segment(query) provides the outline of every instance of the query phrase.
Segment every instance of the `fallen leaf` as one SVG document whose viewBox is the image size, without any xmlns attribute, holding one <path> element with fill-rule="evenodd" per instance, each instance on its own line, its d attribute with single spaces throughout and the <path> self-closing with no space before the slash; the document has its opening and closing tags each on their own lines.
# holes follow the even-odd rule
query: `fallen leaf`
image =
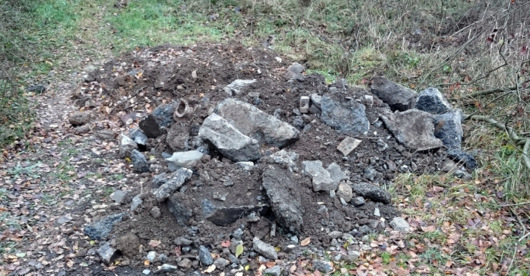
<svg viewBox="0 0 530 276">
<path fill-rule="evenodd" d="M 310 242 L 310 237 L 306 237 L 308 238 L 303 239 L 300 244 L 302 245 L 300 246 L 307 246 Z"/>
<path fill-rule="evenodd" d="M 240 256 L 243 253 L 244 249 L 243 244 L 241 243 L 237 245 L 236 248 L 236 255 L 235 253 L 236 258 Z"/>
</svg>

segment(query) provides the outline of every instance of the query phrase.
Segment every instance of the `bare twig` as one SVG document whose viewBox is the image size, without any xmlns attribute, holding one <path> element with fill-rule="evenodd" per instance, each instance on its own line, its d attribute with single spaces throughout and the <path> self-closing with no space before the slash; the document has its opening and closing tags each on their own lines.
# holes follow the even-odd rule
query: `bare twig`
<svg viewBox="0 0 530 276">
<path fill-rule="evenodd" d="M 508 92 L 512 91 L 517 90 L 517 86 L 512 86 L 514 87 L 510 87 L 506 88 L 507 87 L 501 88 L 497 88 L 479 91 L 469 94 L 463 96 L 462 98 L 472 98 L 480 96 L 484 96 L 501 92 Z"/>
</svg>

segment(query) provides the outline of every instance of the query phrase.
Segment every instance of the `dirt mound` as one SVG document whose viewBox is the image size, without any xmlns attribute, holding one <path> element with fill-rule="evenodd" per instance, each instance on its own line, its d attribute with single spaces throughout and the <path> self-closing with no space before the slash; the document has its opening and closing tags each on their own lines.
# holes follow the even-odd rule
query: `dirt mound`
<svg viewBox="0 0 530 276">
<path fill-rule="evenodd" d="M 338 231 L 359 239 L 369 231 L 384 231 L 399 212 L 385 200 L 385 188 L 390 187 L 396 174 L 401 172 L 428 173 L 439 171 L 446 160 L 446 152 L 443 148 L 418 152 L 399 143 L 380 118 L 391 111 L 389 106 L 363 87 L 351 87 L 339 81 L 329 86 L 321 75 L 303 73 L 303 68 L 265 49 L 247 48 L 235 43 L 231 44 L 185 47 L 165 46 L 147 49 L 138 49 L 106 64 L 102 69 L 91 72 L 73 96 L 78 105 L 97 114 L 109 116 L 131 132 L 122 133 L 137 142 L 132 148 L 122 148 L 121 155 L 132 159 L 131 169 L 135 170 L 137 162 L 147 162 L 147 172 L 138 171 L 147 182 L 127 192 L 128 196 L 108 214 L 124 213 L 121 220 L 110 226 L 111 232 L 102 239 L 122 253 L 131 265 L 142 265 L 150 248 L 160 257 L 151 261 L 157 263 L 179 263 L 179 267 L 186 269 L 210 263 L 206 258 L 195 259 L 201 252 L 199 245 L 207 246 L 209 250 L 233 264 L 257 263 L 254 252 L 248 249 L 238 258 L 234 258 L 235 245 L 242 241 L 246 248 L 250 248 L 255 237 L 278 248 L 281 256 L 293 248 L 288 246 L 306 237 L 311 237 L 311 245 L 329 247 Z M 358 146 L 348 154 L 338 150 L 340 144 L 357 140 Z M 271 133 L 270 126 L 278 130 L 285 128 L 292 132 L 286 140 Z M 171 161 L 179 158 L 192 158 L 185 161 Z M 138 149 L 141 153 L 130 154 L 132 149 Z M 139 131 L 146 135 L 136 139 Z M 154 247 L 151 241 L 161 241 Z M 265 256 L 259 248 L 254 250 Z M 229 247 L 224 241 L 232 241 Z M 182 260 L 194 260 L 189 264 Z"/>
</svg>

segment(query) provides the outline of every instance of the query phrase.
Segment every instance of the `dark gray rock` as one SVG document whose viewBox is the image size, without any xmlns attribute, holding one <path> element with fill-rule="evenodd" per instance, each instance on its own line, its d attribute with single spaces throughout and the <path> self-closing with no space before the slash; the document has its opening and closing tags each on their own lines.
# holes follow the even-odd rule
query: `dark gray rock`
<svg viewBox="0 0 530 276">
<path fill-rule="evenodd" d="M 434 128 L 433 115 L 426 112 L 412 109 L 404 112 L 387 113 L 386 116 L 381 116 L 386 126 L 398 141 L 407 147 L 414 150 L 422 151 L 434 149 L 442 147 L 443 143 L 439 139 L 434 136 Z"/>
<path fill-rule="evenodd" d="M 449 150 L 448 152 L 448 156 L 454 160 L 458 162 L 459 162 L 463 163 L 466 168 L 466 169 L 473 170 L 478 167 L 478 164 L 474 156 L 470 153 L 462 151 L 462 150 L 455 149 L 453 150 Z"/>
<path fill-rule="evenodd" d="M 131 201 L 130 209 L 131 211 L 135 211 L 143 202 L 140 193 L 132 198 L 132 203 Z"/>
<path fill-rule="evenodd" d="M 313 190 L 316 191 L 327 191 L 336 190 L 338 184 L 332 179 L 330 174 L 328 170 L 324 169 L 320 160 L 313 161 L 304 161 L 302 162 L 304 173 L 308 174 L 312 178 Z"/>
<path fill-rule="evenodd" d="M 417 93 L 413 90 L 391 81 L 381 76 L 374 76 L 371 81 L 371 92 L 378 97 L 384 102 L 389 105 L 392 111 L 404 111 L 412 108 L 417 97 Z"/>
<path fill-rule="evenodd" d="M 45 92 L 47 88 L 45 86 L 38 84 L 36 85 L 32 85 L 30 86 L 26 89 L 28 92 L 43 93 Z"/>
<path fill-rule="evenodd" d="M 97 251 L 98 255 L 101 257 L 105 264 L 110 264 L 116 255 L 116 252 L 117 250 L 111 246 L 109 242 L 105 242 Z"/>
<path fill-rule="evenodd" d="M 116 214 L 110 215 L 97 222 L 87 226 L 84 229 L 84 233 L 89 237 L 94 240 L 101 240 L 105 239 L 112 230 L 112 229 L 116 223 L 120 222 L 123 218 L 125 214 L 123 213 Z"/>
<path fill-rule="evenodd" d="M 208 249 L 208 248 L 204 247 L 206 246 L 200 245 L 199 250 L 199 259 L 201 263 L 202 264 L 208 266 L 214 263 L 214 261 L 211 254 Z"/>
<path fill-rule="evenodd" d="M 322 109 L 321 119 L 324 123 L 342 133 L 354 136 L 360 135 L 364 135 L 370 130 L 370 124 L 366 116 L 365 109 L 366 109 L 364 105 L 353 100 L 343 100 L 338 92 L 334 92 L 323 95 L 321 101 L 321 111 Z"/>
<path fill-rule="evenodd" d="M 223 269 L 224 268 L 230 264 L 230 261 L 226 260 L 228 259 L 220 258 L 221 257 L 217 258 L 214 262 L 214 264 L 215 264 L 217 268 Z"/>
<path fill-rule="evenodd" d="M 357 196 L 359 197 L 356 197 L 352 199 L 352 203 L 355 207 L 359 207 L 365 204 L 365 199 L 361 196 Z"/>
<path fill-rule="evenodd" d="M 167 128 L 172 124 L 173 120 L 173 114 L 177 108 L 178 104 L 177 102 L 172 102 L 174 103 L 163 104 L 159 106 L 153 110 L 152 114 L 155 119 L 160 127 Z"/>
<path fill-rule="evenodd" d="M 134 171 L 139 173 L 148 172 L 149 170 L 149 165 L 144 154 L 140 152 L 137 150 L 132 150 L 131 155 L 131 160 L 133 165 L 133 169 Z"/>
<path fill-rule="evenodd" d="M 229 98 L 224 100 L 216 106 L 215 113 L 222 117 L 232 125 L 239 131 L 245 135 L 257 140 L 261 144 L 265 144 L 281 148 L 297 140 L 298 138 L 299 132 L 295 127 L 272 116 L 264 112 L 252 105 L 232 98 Z"/>
<path fill-rule="evenodd" d="M 135 128 L 130 131 L 130 137 L 135 143 L 139 145 L 146 146 L 148 137 L 146 136 L 140 128 Z"/>
<path fill-rule="evenodd" d="M 265 257 L 271 260 L 275 260 L 279 258 L 278 257 L 275 247 L 262 241 L 257 237 L 253 237 L 253 250 Z"/>
<path fill-rule="evenodd" d="M 329 273 L 333 271 L 333 267 L 330 262 L 322 260 L 314 260 L 312 264 L 313 264 L 313 269 L 317 270 L 324 273 Z"/>
<path fill-rule="evenodd" d="M 152 138 L 156 138 L 164 133 L 160 127 L 159 123 L 157 121 L 153 115 L 149 115 L 138 124 L 140 128 L 147 137 Z"/>
<path fill-rule="evenodd" d="M 226 157 L 234 161 L 253 161 L 259 159 L 261 155 L 259 149 L 259 142 L 242 133 L 226 120 L 217 114 L 213 113 L 205 119 L 199 131 L 199 137 L 211 143 Z"/>
<path fill-rule="evenodd" d="M 441 140 L 446 148 L 451 149 L 461 149 L 461 145 L 463 134 L 462 123 L 462 114 L 460 110 L 435 116 L 434 121 L 435 128 L 434 135 Z"/>
<path fill-rule="evenodd" d="M 91 115 L 90 111 L 78 111 L 69 115 L 69 121 L 72 126 L 79 126 L 87 124 L 91 119 Z"/>
<path fill-rule="evenodd" d="M 168 198 L 176 191 L 191 177 L 193 173 L 190 169 L 185 168 L 181 168 L 176 171 L 168 175 L 168 177 L 164 183 L 160 187 L 153 191 L 154 196 L 158 201 L 162 201 Z"/>
<path fill-rule="evenodd" d="M 362 182 L 353 185 L 352 188 L 355 193 L 365 198 L 371 199 L 372 201 L 381 202 L 385 204 L 389 204 L 391 201 L 391 197 L 389 193 L 385 190 L 381 188 L 378 186 L 373 185 L 369 183 Z"/>
<path fill-rule="evenodd" d="M 262 175 L 262 184 L 269 198 L 272 210 L 279 224 L 295 233 L 300 232 L 303 224 L 303 216 L 304 210 L 301 201 L 301 196 L 297 187 L 297 183 L 294 179 L 293 173 L 288 170 L 282 169 L 277 166 L 272 165 L 268 165 Z"/>
<path fill-rule="evenodd" d="M 188 224 L 189 219 L 191 218 L 193 214 L 191 210 L 187 206 L 183 204 L 184 201 L 183 198 L 185 196 L 179 193 L 176 193 L 171 196 L 167 202 L 167 205 L 170 212 L 175 218 L 177 223 L 181 226 L 187 226 Z"/>
<path fill-rule="evenodd" d="M 187 238 L 183 237 L 179 237 L 174 240 L 174 242 L 175 244 L 181 246 L 187 246 L 192 244 L 193 242 L 193 241 Z"/>
<path fill-rule="evenodd" d="M 416 99 L 415 106 L 416 109 L 428 112 L 432 114 L 443 114 L 452 111 L 452 107 L 449 103 L 440 92 L 438 89 L 432 87 L 425 90 L 423 90 Z"/>
<path fill-rule="evenodd" d="M 236 96 L 240 94 L 242 89 L 251 84 L 255 83 L 256 81 L 255 79 L 251 80 L 247 80 L 237 79 L 222 89 L 230 96 Z"/>
</svg>

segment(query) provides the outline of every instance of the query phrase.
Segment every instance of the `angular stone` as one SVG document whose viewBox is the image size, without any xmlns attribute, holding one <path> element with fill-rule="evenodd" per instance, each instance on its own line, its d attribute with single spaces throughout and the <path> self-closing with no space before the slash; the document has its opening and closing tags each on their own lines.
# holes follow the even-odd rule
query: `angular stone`
<svg viewBox="0 0 530 276">
<path fill-rule="evenodd" d="M 282 149 L 282 150 L 279 151 L 272 154 L 267 157 L 268 160 L 269 158 L 272 162 L 271 163 L 279 164 L 282 165 L 286 165 L 290 168 L 292 168 L 296 167 L 296 160 L 297 162 L 299 156 L 296 152 L 288 151 Z"/>
<path fill-rule="evenodd" d="M 337 192 L 337 196 L 344 199 L 346 202 L 350 202 L 353 196 L 353 191 L 350 185 L 349 185 L 345 182 L 341 182 L 338 187 Z"/>
<path fill-rule="evenodd" d="M 166 142 L 172 150 L 176 151 L 178 150 L 182 150 L 187 148 L 189 139 L 190 138 L 188 126 L 184 125 L 180 122 L 175 122 L 169 129 L 168 133 L 166 137 Z"/>
<path fill-rule="evenodd" d="M 150 138 L 156 138 L 164 133 L 163 132 L 160 127 L 160 126 L 153 115 L 149 115 L 139 123 L 139 126 L 146 136 Z"/>
<path fill-rule="evenodd" d="M 256 80 L 255 79 L 251 80 L 247 80 L 237 79 L 222 89 L 230 96 L 236 96 L 240 94 L 242 89 L 247 86 L 256 82 Z"/>
<path fill-rule="evenodd" d="M 135 128 L 130 131 L 130 137 L 135 143 L 139 145 L 146 146 L 148 137 L 144 134 L 142 130 L 138 128 Z"/>
<path fill-rule="evenodd" d="M 304 114 L 309 112 L 310 100 L 311 99 L 307 96 L 301 96 L 300 99 L 299 108 L 300 112 Z"/>
<path fill-rule="evenodd" d="M 158 201 L 162 201 L 168 198 L 184 184 L 193 174 L 192 170 L 185 168 L 181 168 L 168 175 L 165 182 L 160 187 L 153 191 L 154 196 Z"/>
<path fill-rule="evenodd" d="M 188 224 L 189 219 L 191 218 L 193 214 L 191 210 L 186 206 L 182 203 L 183 201 L 181 197 L 185 196 L 178 193 L 176 193 L 171 196 L 167 202 L 167 205 L 170 212 L 175 218 L 177 223 L 181 226 L 187 226 Z"/>
<path fill-rule="evenodd" d="M 79 126 L 87 124 L 91 119 L 91 115 L 90 111 L 78 111 L 69 115 L 69 121 L 72 126 Z"/>
<path fill-rule="evenodd" d="M 371 92 L 387 104 L 388 104 L 392 111 L 404 111 L 412 108 L 417 97 L 417 93 L 413 90 L 391 81 L 381 76 L 374 76 L 371 81 Z"/>
<path fill-rule="evenodd" d="M 354 184 L 352 187 L 353 191 L 357 194 L 365 198 L 368 198 L 372 200 L 377 202 L 381 202 L 385 204 L 389 204 L 391 201 L 391 197 L 388 191 L 384 190 L 378 186 L 373 185 L 369 183 L 361 182 L 360 183 Z"/>
<path fill-rule="evenodd" d="M 364 135 L 370 130 L 370 124 L 366 116 L 365 109 L 366 109 L 364 105 L 353 100 L 341 100 L 340 92 L 334 92 L 323 95 L 321 101 L 321 111 L 322 109 L 321 119 L 323 122 L 339 132 L 350 135 Z"/>
<path fill-rule="evenodd" d="M 257 140 L 261 144 L 265 144 L 281 148 L 297 140 L 298 138 L 299 132 L 295 127 L 272 116 L 264 112 L 252 105 L 229 97 L 216 106 L 215 113 L 216 113 L 227 121 L 243 134 Z"/>
<path fill-rule="evenodd" d="M 343 153 L 344 156 L 348 156 L 354 149 L 358 147 L 358 145 L 363 141 L 348 136 L 338 145 L 337 150 L 338 150 Z"/>
<path fill-rule="evenodd" d="M 133 166 L 133 170 L 136 172 L 141 173 L 150 171 L 149 170 L 149 165 L 144 154 L 136 150 L 132 150 L 131 154 L 131 158 Z"/>
<path fill-rule="evenodd" d="M 214 261 L 211 254 L 208 249 L 208 248 L 204 247 L 206 246 L 200 245 L 199 250 L 199 259 L 201 263 L 202 264 L 208 266 L 212 264 L 213 264 Z"/>
<path fill-rule="evenodd" d="M 120 135 L 120 141 L 119 152 L 120 158 L 130 157 L 133 150 L 138 149 L 138 145 L 132 139 L 125 135 Z"/>
<path fill-rule="evenodd" d="M 105 242 L 97 251 L 98 255 L 101 257 L 105 264 L 110 264 L 115 256 L 116 254 L 116 249 L 115 249 L 111 246 L 109 242 Z"/>
<path fill-rule="evenodd" d="M 234 161 L 253 161 L 259 159 L 261 155 L 259 151 L 259 145 L 258 141 L 245 135 L 238 130 L 226 120 L 220 116 L 214 113 L 213 113 L 205 119 L 199 131 L 199 137 L 210 142 L 212 144 L 226 157 Z"/>
<path fill-rule="evenodd" d="M 135 211 L 143 202 L 143 201 L 140 194 L 135 196 L 134 196 L 131 203 L 130 209 L 131 211 Z"/>
<path fill-rule="evenodd" d="M 193 151 L 179 152 L 174 152 L 172 156 L 168 158 L 164 159 L 168 162 L 169 168 L 172 172 L 182 167 L 191 168 L 197 164 L 203 156 L 205 154 L 197 150 L 191 150 Z"/>
<path fill-rule="evenodd" d="M 341 181 L 343 180 L 347 180 L 348 178 L 348 176 L 341 170 L 340 166 L 335 163 L 331 163 L 328 167 L 327 170 L 330 174 L 331 179 L 334 181 L 334 185 L 338 186 Z"/>
<path fill-rule="evenodd" d="M 89 237 L 94 240 L 101 240 L 105 239 L 112 230 L 112 229 L 116 223 L 120 222 L 123 218 L 125 214 L 123 213 L 116 214 L 110 215 L 97 222 L 87 226 L 84 229 L 84 233 Z"/>
<path fill-rule="evenodd" d="M 276 265 L 275 266 L 265 269 L 264 275 L 271 276 L 281 276 L 281 274 L 282 270 L 280 266 Z"/>
<path fill-rule="evenodd" d="M 117 190 L 110 195 L 110 197 L 113 201 L 118 204 L 122 204 L 125 198 L 128 193 L 127 191 Z"/>
<path fill-rule="evenodd" d="M 322 167 L 322 163 L 319 159 L 315 161 L 302 161 L 303 169 L 305 173 L 311 176 L 313 185 L 313 191 L 327 191 L 336 190 L 338 184 L 332 179 L 330 174 L 327 170 Z"/>
<path fill-rule="evenodd" d="M 446 148 L 451 149 L 461 149 L 461 145 L 463 134 L 462 123 L 462 114 L 460 110 L 452 112 L 438 115 L 435 116 L 434 121 L 435 128 L 434 135 L 441 140 Z"/>
<path fill-rule="evenodd" d="M 245 162 L 236 162 L 236 165 L 242 169 L 246 171 L 250 171 L 254 167 L 254 163 L 252 162 L 248 162 L 249 161 Z"/>
<path fill-rule="evenodd" d="M 433 115 L 426 112 L 412 109 L 404 112 L 389 113 L 388 116 L 381 116 L 386 126 L 398 141 L 407 147 L 414 150 L 422 151 L 434 149 L 442 147 L 444 143 L 434 136 L 434 130 Z"/>
<path fill-rule="evenodd" d="M 452 111 L 452 107 L 442 94 L 437 88 L 430 87 L 422 91 L 417 98 L 415 104 L 415 108 L 433 114 L 442 114 L 447 113 Z"/>
<path fill-rule="evenodd" d="M 218 258 L 214 261 L 214 265 L 216 265 L 216 267 L 222 269 L 229 265 L 230 263 L 231 262 L 226 259 L 222 258 L 218 257 L 220 258 Z"/>
<path fill-rule="evenodd" d="M 390 225 L 393 229 L 402 233 L 407 233 L 411 231 L 411 228 L 407 221 L 400 217 L 394 217 L 390 223 Z"/>
<path fill-rule="evenodd" d="M 355 197 L 352 201 L 352 203 L 355 207 L 359 207 L 365 204 L 365 199 L 361 196 L 357 196 L 359 197 Z"/>
<path fill-rule="evenodd" d="M 303 224 L 303 219 L 304 209 L 301 202 L 301 197 L 299 189 L 297 187 L 297 183 L 293 178 L 293 173 L 289 171 L 273 165 L 268 165 L 262 175 L 262 184 L 269 198 L 272 210 L 279 224 L 293 232 L 297 233 L 301 231 Z"/>
<path fill-rule="evenodd" d="M 473 170 L 478 167 L 478 164 L 474 156 L 471 154 L 458 149 L 452 149 L 448 151 L 448 156 L 454 160 L 460 162 L 464 163 L 466 169 Z"/>
<path fill-rule="evenodd" d="M 177 102 L 171 102 L 173 103 L 163 104 L 157 107 L 153 110 L 152 114 L 155 119 L 160 127 L 167 128 L 172 124 L 173 120 L 173 115 L 179 103 Z"/>
<path fill-rule="evenodd" d="M 278 257 L 277 253 L 274 247 L 275 246 L 273 246 L 262 241 L 257 237 L 253 237 L 253 250 L 265 257 L 271 260 L 276 260 Z"/>
<path fill-rule="evenodd" d="M 315 106 L 320 109 L 321 107 L 321 103 L 322 97 L 319 95 L 315 93 L 314 93 L 310 95 L 311 104 Z"/>
</svg>

